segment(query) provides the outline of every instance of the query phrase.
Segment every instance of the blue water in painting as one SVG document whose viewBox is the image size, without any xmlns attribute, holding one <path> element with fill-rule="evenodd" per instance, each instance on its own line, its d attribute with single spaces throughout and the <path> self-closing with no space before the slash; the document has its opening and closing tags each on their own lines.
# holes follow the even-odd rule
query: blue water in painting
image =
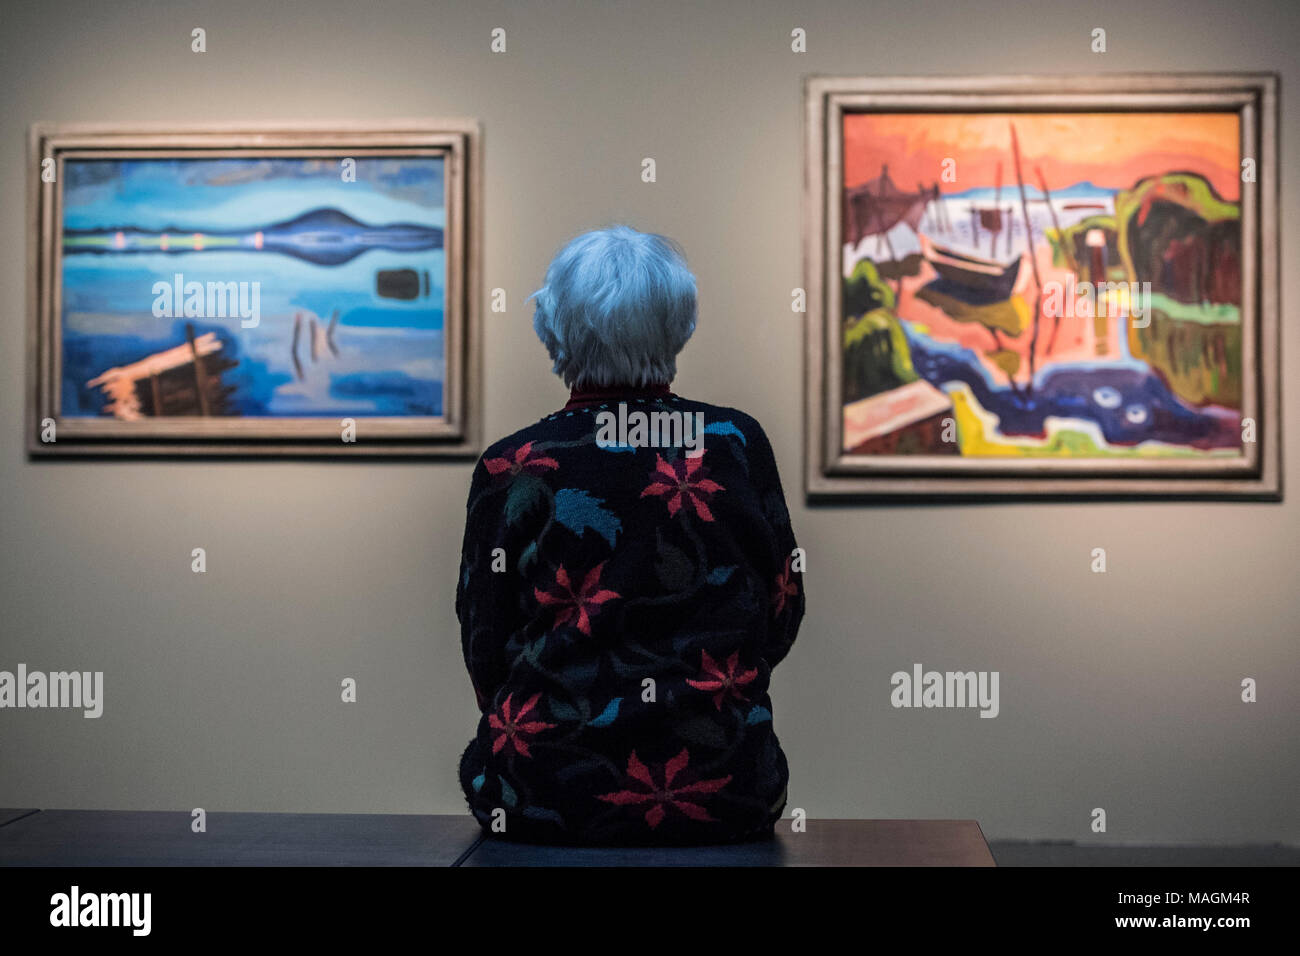
<svg viewBox="0 0 1300 956">
<path fill-rule="evenodd" d="M 238 363 L 222 375 L 229 414 L 284 417 L 439 416 L 443 414 L 445 257 L 441 239 L 446 220 L 441 157 L 356 158 L 356 182 L 343 182 L 337 159 L 220 159 L 68 160 L 65 172 L 65 234 L 128 234 L 133 238 L 86 250 L 65 243 L 62 273 L 63 376 L 60 391 L 64 416 L 102 415 L 107 396 L 86 383 L 107 370 L 186 343 L 187 322 L 197 335 L 215 332 L 223 359 Z M 179 273 L 185 283 L 258 283 L 260 323 L 244 329 L 240 317 L 153 315 L 156 282 L 172 283 Z M 334 211 L 307 221 L 331 226 L 306 236 L 323 252 L 295 255 L 273 240 L 274 228 L 320 210 Z M 379 297 L 376 277 L 381 270 L 412 270 L 429 281 L 411 301 Z M 180 248 L 180 239 L 198 233 L 210 238 L 202 250 Z M 136 247 L 135 236 L 153 236 L 154 248 Z M 156 247 L 158 234 L 173 236 L 167 252 Z M 338 317 L 329 348 L 325 333 L 335 312 Z M 225 247 L 213 237 L 230 237 Z"/>
<path fill-rule="evenodd" d="M 1108 443 L 1131 446 L 1150 440 L 1208 449 L 1240 446 L 1240 420 L 1237 412 L 1212 406 L 1198 409 L 1186 405 L 1143 363 L 1134 360 L 1101 363 L 1055 364 L 1036 375 L 1032 395 L 1016 394 L 1008 387 L 992 385 L 974 353 L 955 343 L 939 343 L 903 322 L 915 370 L 923 378 L 942 390 L 947 383 L 960 381 L 968 385 L 981 406 L 999 418 L 999 432 L 1009 437 L 1045 437 L 1047 417 L 1069 418 L 1095 422 Z"/>
</svg>

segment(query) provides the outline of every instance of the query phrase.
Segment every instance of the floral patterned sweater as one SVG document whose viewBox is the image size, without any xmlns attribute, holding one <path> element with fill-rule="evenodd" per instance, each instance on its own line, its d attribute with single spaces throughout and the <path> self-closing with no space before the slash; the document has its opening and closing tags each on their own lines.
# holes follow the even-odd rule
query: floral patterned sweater
<svg viewBox="0 0 1300 956">
<path fill-rule="evenodd" d="M 802 570 L 773 453 L 758 422 L 738 410 L 686 400 L 661 387 L 575 391 L 565 408 L 491 446 L 476 464 L 471 483 L 456 605 L 464 656 L 481 711 L 476 734 L 461 759 L 460 779 L 472 813 L 490 833 L 494 819 L 504 821 L 506 839 L 553 843 L 711 843 L 770 833 L 786 802 L 787 764 L 773 728 L 769 673 L 789 652 L 804 612 Z M 617 411 L 620 401 L 631 411 L 703 413 L 704 453 L 693 457 L 683 448 L 598 443 L 598 413 Z"/>
</svg>

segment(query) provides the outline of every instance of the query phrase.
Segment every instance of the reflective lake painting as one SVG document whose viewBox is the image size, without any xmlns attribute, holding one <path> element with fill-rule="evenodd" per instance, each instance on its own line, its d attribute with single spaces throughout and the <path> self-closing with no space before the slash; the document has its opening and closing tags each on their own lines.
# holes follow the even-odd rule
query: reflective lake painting
<svg viewBox="0 0 1300 956">
<path fill-rule="evenodd" d="M 1242 455 L 1243 359 L 1240 119 L 1235 112 L 845 113 L 842 119 L 841 294 L 843 454 L 879 456 L 957 456 L 970 459 L 1231 459 Z"/>
<path fill-rule="evenodd" d="M 60 369 L 56 382 L 62 418 L 137 421 L 182 417 L 263 419 L 440 418 L 445 412 L 446 192 L 444 155 L 312 156 L 308 155 L 69 157 L 63 161 L 59 291 Z"/>
</svg>

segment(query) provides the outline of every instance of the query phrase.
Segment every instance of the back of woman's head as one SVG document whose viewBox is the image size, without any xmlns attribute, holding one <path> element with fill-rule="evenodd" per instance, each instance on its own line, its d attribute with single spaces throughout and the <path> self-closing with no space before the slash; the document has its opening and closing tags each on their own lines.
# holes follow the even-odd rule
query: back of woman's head
<svg viewBox="0 0 1300 956">
<path fill-rule="evenodd" d="M 560 251 L 549 266 L 544 286 L 535 293 L 534 328 L 554 362 L 553 370 L 571 387 L 668 384 L 676 374 L 676 357 L 692 333 L 696 323 L 696 283 L 679 247 L 668 238 L 619 225 L 578 235 Z"/>
</svg>

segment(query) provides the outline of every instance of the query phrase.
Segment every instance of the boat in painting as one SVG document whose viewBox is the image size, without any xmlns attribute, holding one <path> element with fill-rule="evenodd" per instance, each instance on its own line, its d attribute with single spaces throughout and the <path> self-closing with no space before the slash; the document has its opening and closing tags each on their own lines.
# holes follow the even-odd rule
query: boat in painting
<svg viewBox="0 0 1300 956">
<path fill-rule="evenodd" d="M 1019 256 L 1007 264 L 960 251 L 940 244 L 922 234 L 920 240 L 925 260 L 932 266 L 940 277 L 929 285 L 971 305 L 985 305 L 1009 299 L 1014 292 L 1024 288 L 1030 270 L 1023 268 L 1023 258 Z"/>
</svg>

